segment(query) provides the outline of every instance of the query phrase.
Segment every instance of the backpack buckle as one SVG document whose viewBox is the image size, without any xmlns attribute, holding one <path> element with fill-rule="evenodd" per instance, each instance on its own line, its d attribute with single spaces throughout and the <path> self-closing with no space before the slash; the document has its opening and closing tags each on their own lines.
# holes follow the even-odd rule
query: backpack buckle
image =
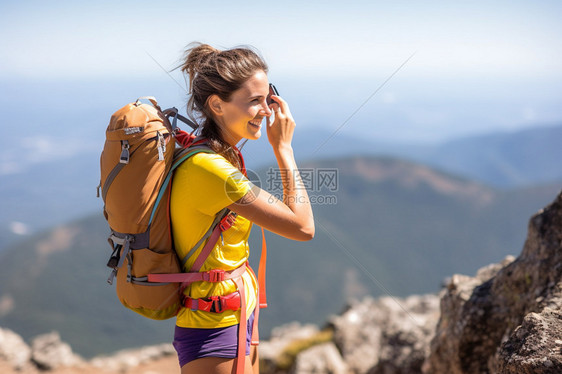
<svg viewBox="0 0 562 374">
<path fill-rule="evenodd" d="M 209 311 L 214 313 L 218 313 L 222 312 L 223 307 L 222 309 L 221 297 L 219 296 L 211 296 L 210 299 L 211 306 Z"/>
<path fill-rule="evenodd" d="M 223 296 L 212 296 L 208 298 L 194 299 L 187 297 L 186 296 L 182 304 L 186 307 L 194 311 L 200 310 L 201 311 L 216 313 L 221 313 L 227 310 L 238 311 L 241 307 L 241 301 L 240 292 L 236 291 L 236 292 Z"/>
<path fill-rule="evenodd" d="M 213 269 L 207 272 L 208 276 L 208 282 L 212 282 L 216 283 L 217 282 L 221 282 L 225 280 L 225 271 L 221 269 Z"/>
<path fill-rule="evenodd" d="M 226 310 L 231 310 L 235 311 L 240 309 L 241 305 L 240 293 L 237 290 L 236 292 L 223 296 L 217 296 L 211 297 L 212 303 L 210 312 L 220 313 Z"/>
<path fill-rule="evenodd" d="M 220 221 L 219 226 L 221 231 L 225 231 L 229 229 L 234 223 L 236 219 L 237 214 L 233 212 L 231 212 L 228 214 Z"/>
</svg>

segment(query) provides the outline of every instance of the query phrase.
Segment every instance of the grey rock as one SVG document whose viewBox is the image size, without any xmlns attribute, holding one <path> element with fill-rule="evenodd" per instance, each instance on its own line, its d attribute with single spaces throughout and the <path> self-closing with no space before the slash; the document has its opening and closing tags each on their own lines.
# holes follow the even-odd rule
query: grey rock
<svg viewBox="0 0 562 374">
<path fill-rule="evenodd" d="M 60 336 L 57 332 L 52 332 L 48 334 L 41 335 L 33 339 L 31 346 L 31 360 L 39 369 L 46 370 L 52 370 L 61 367 L 79 366 L 84 364 L 84 360 L 73 352 L 71 348 L 68 344 L 61 341 Z"/>
<path fill-rule="evenodd" d="M 529 313 L 524 319 L 522 324 L 516 328 L 507 341 L 503 344 L 499 353 L 499 357 L 498 372 L 504 374 L 531 374 L 554 373 L 562 373 L 562 345 L 555 342 L 562 336 L 562 313 L 560 309 L 556 310 L 549 308 L 545 308 L 539 313 Z"/>
<path fill-rule="evenodd" d="M 334 343 L 329 342 L 314 346 L 300 353 L 297 357 L 293 371 L 296 374 L 344 374 L 348 373 L 347 366 Z"/>
<path fill-rule="evenodd" d="M 110 356 L 102 356 L 94 358 L 90 362 L 91 365 L 100 369 L 121 372 L 125 372 L 134 368 L 142 364 L 176 354 L 175 350 L 171 344 L 159 344 L 161 345 L 148 346 L 136 349 L 128 349 L 119 351 Z"/>
<path fill-rule="evenodd" d="M 441 315 L 431 347 L 431 353 L 423 366 L 425 374 L 505 373 L 561 373 L 561 352 L 555 342 L 562 334 L 562 319 L 559 314 L 562 304 L 562 193 L 554 202 L 531 218 L 528 230 L 528 236 L 521 254 L 516 260 L 508 258 L 499 266 L 492 266 L 482 270 L 474 277 L 454 275 L 443 293 L 441 304 Z"/>
<path fill-rule="evenodd" d="M 14 332 L 8 329 L 4 329 L 0 328 L 0 360 L 7 361 L 10 365 L 16 369 L 21 370 L 25 369 L 26 367 L 30 365 L 31 352 L 31 348 L 24 342 L 23 338 Z"/>
<path fill-rule="evenodd" d="M 332 318 L 332 323 L 335 329 L 334 340 L 342 355 L 351 373 L 371 373 L 375 374 L 384 373 L 421 373 L 421 367 L 429 351 L 429 343 L 432 337 L 439 315 L 439 299 L 437 295 L 416 295 L 403 299 L 384 297 L 376 300 L 368 298 L 351 306 L 343 315 Z"/>
<path fill-rule="evenodd" d="M 278 370 L 278 362 L 280 354 L 292 343 L 299 340 L 304 340 L 310 338 L 319 333 L 319 330 L 317 326 L 310 324 L 301 324 L 297 322 L 291 323 L 276 327 L 272 330 L 270 339 L 267 341 L 261 340 L 259 346 L 259 354 L 263 373 L 271 373 L 282 372 Z"/>
</svg>

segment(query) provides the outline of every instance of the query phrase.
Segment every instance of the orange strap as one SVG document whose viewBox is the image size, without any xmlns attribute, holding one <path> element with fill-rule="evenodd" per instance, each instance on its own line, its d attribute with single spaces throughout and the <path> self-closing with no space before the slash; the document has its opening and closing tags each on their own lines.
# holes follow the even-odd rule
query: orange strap
<svg viewBox="0 0 562 374">
<path fill-rule="evenodd" d="M 267 245 L 265 236 L 265 232 L 263 227 L 261 227 L 262 235 L 262 247 L 259 266 L 258 272 L 259 294 L 259 308 L 267 308 L 266 282 L 266 272 L 267 250 Z"/>
<path fill-rule="evenodd" d="M 256 346 L 259 345 L 259 331 L 258 327 L 259 319 L 259 313 L 261 308 L 267 308 L 266 281 L 266 272 L 267 250 L 267 246 L 265 236 L 265 232 L 262 226 L 261 230 L 262 232 L 262 248 L 258 272 L 258 298 L 257 302 L 258 304 L 255 309 L 255 314 L 254 321 L 251 344 Z M 248 268 L 256 278 L 255 274 L 249 266 Z"/>
</svg>

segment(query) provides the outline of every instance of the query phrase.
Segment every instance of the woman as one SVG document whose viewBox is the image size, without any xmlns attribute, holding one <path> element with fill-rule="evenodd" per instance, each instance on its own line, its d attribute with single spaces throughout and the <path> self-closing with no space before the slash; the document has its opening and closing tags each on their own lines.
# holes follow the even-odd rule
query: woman
<svg viewBox="0 0 562 374">
<path fill-rule="evenodd" d="M 209 228 L 218 212 L 226 208 L 238 215 L 232 227 L 225 231 L 199 271 L 208 271 L 214 269 L 229 271 L 243 266 L 249 258 L 248 240 L 251 224 L 255 223 L 272 232 L 294 240 L 311 240 L 314 235 L 314 220 L 309 198 L 300 178 L 291 145 L 295 124 L 287 104 L 280 96 L 272 96 L 274 103 L 269 106 L 266 101 L 269 92 L 268 69 L 261 57 L 249 48 L 237 48 L 220 51 L 208 45 L 196 43 L 189 46 L 181 69 L 189 78 L 191 96 L 188 102 L 188 113 L 202 122 L 201 134 L 215 153 L 199 153 L 191 157 L 177 169 L 173 181 L 171 199 L 171 213 L 174 242 L 180 258 L 187 255 Z M 174 340 L 183 373 L 231 373 L 236 364 L 238 327 L 241 310 L 226 310 L 218 313 L 183 307 L 178 314 Z M 283 202 L 252 184 L 240 174 L 244 169 L 241 155 L 235 146 L 243 139 L 255 140 L 260 138 L 264 118 L 269 142 L 277 160 L 283 185 Z M 245 373 L 259 373 L 259 360 L 255 346 L 250 347 L 254 310 L 257 304 L 256 280 L 252 272 L 247 271 L 242 275 L 248 321 L 246 345 Z M 239 286 L 232 280 L 217 282 L 194 282 L 184 292 L 187 298 L 195 300 L 236 293 Z M 189 271 L 197 256 L 197 252 L 187 260 L 183 271 Z"/>
</svg>

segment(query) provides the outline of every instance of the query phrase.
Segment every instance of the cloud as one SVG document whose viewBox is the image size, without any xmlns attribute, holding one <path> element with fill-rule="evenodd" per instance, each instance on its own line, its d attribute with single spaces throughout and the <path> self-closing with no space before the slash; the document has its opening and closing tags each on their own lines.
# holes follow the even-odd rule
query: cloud
<svg viewBox="0 0 562 374">
<path fill-rule="evenodd" d="M 15 306 L 15 302 L 13 297 L 8 294 L 4 294 L 0 299 L 0 317 L 7 315 L 14 310 Z"/>
<path fill-rule="evenodd" d="M 68 137 L 36 136 L 27 136 L 16 139 L 16 141 L 0 151 L 0 176 L 5 175 L 9 175 L 23 172 L 29 167 L 38 164 L 70 158 L 82 154 L 90 152 L 99 151 L 99 144 L 84 138 L 77 139 Z"/>
<path fill-rule="evenodd" d="M 14 221 L 9 224 L 9 228 L 11 232 L 17 235 L 27 235 L 31 232 L 30 231 L 29 227 L 24 223 L 16 221 Z"/>
<path fill-rule="evenodd" d="M 12 160 L 8 161 L 2 161 L 4 160 L 0 161 L 0 176 L 4 175 L 8 175 L 15 174 L 22 172 L 24 169 L 21 164 L 16 162 Z"/>
</svg>

